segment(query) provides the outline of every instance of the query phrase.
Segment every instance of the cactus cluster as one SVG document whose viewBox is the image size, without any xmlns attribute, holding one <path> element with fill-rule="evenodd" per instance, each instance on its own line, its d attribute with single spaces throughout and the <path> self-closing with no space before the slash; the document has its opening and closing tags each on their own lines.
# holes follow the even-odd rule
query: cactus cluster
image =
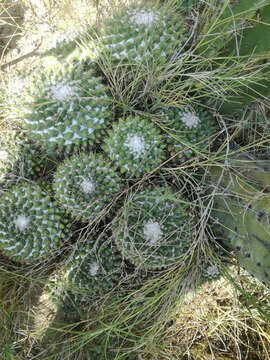
<svg viewBox="0 0 270 360">
<path fill-rule="evenodd" d="M 183 257 L 190 248 L 193 239 L 192 230 L 194 231 L 194 224 L 190 219 L 190 207 L 175 193 L 169 187 L 156 187 L 154 188 L 147 188 L 137 192 L 128 202 L 123 212 L 119 213 L 115 227 L 114 234 L 115 241 L 123 256 L 131 261 L 130 262 L 146 269 L 157 269 L 167 267 Z"/>
<path fill-rule="evenodd" d="M 106 154 L 112 159 L 123 175 L 129 178 L 138 178 L 142 176 L 146 173 L 153 170 L 160 165 L 165 158 L 164 145 L 162 142 L 162 137 L 157 127 L 148 119 L 137 116 L 130 116 L 126 118 L 121 118 L 118 122 L 113 124 L 112 130 L 108 130 L 109 136 L 105 138 L 103 148 Z"/>
<path fill-rule="evenodd" d="M 75 64 L 63 66 L 59 66 L 54 69 L 44 70 L 39 73 L 34 75 L 29 82 L 24 94 L 24 109 L 23 114 L 25 126 L 29 131 L 31 137 L 39 143 L 49 153 L 70 153 L 93 146 L 104 134 L 105 129 L 111 116 L 111 104 L 106 92 L 106 88 L 102 83 L 101 79 L 95 76 L 92 71 L 85 71 L 81 65 Z"/>
<path fill-rule="evenodd" d="M 186 25 L 179 15 L 166 5 L 158 5 L 152 1 L 146 2 L 134 3 L 128 6 L 121 7 L 105 25 L 102 30 L 101 35 L 105 55 L 109 57 L 111 61 L 117 64 L 137 65 L 143 64 L 147 66 L 154 65 L 163 65 L 182 48 L 186 40 Z"/>
<path fill-rule="evenodd" d="M 60 248 L 67 236 L 68 227 L 63 217 L 63 213 L 45 192 L 39 186 L 32 184 L 25 183 L 14 187 L 2 196 L 0 206 L 0 247 L 2 252 L 13 260 L 31 263 L 47 259 L 56 251 Z"/>
<path fill-rule="evenodd" d="M 70 158 L 66 159 L 58 168 L 54 177 L 53 188 L 55 193 L 55 197 L 63 208 L 74 217 L 83 221 L 92 221 L 98 218 L 102 212 L 107 211 L 106 207 L 112 202 L 112 197 L 118 195 L 122 186 L 122 182 L 120 177 L 109 162 L 105 161 L 100 154 L 87 153 L 87 154 L 74 155 Z"/>
<path fill-rule="evenodd" d="M 73 61 L 50 68 L 43 68 L 18 84 L 15 101 L 21 111 L 24 127 L 32 140 L 5 137 L 5 144 L 0 141 L 0 181 L 4 178 L 7 168 L 15 177 L 18 167 L 23 166 L 21 177 L 38 177 L 47 171 L 46 158 L 53 155 L 62 160 L 54 174 L 52 182 L 54 201 L 37 184 L 23 183 L 3 194 L 0 205 L 0 250 L 13 260 L 31 263 L 46 259 L 59 249 L 67 235 L 68 227 L 64 217 L 65 212 L 77 221 L 101 225 L 98 220 L 106 214 L 123 188 L 124 180 L 138 180 L 153 171 L 153 184 L 161 184 L 161 177 L 158 171 L 168 154 L 179 153 L 182 161 L 209 151 L 211 140 L 216 131 L 214 120 L 205 107 L 177 107 L 155 104 L 148 99 L 137 108 L 123 103 L 122 109 L 108 94 L 108 89 L 101 78 L 97 76 L 90 60 L 84 64 Z M 125 181 L 134 191 L 112 223 L 112 242 L 98 238 L 97 242 L 78 243 L 66 266 L 66 278 L 72 302 L 80 304 L 89 296 L 101 295 L 113 288 L 119 281 L 123 261 L 146 272 L 166 268 L 186 258 L 192 249 L 196 224 L 192 217 L 193 211 L 189 203 L 169 186 L 154 186 L 144 187 L 142 178 L 140 185 Z M 115 13 L 102 27 L 98 37 L 102 44 L 101 61 L 108 58 L 115 77 L 123 64 L 127 72 L 133 73 L 130 67 L 135 64 L 135 72 L 159 70 L 173 59 L 176 64 L 188 38 L 187 28 L 180 14 L 175 14 L 171 6 L 152 1 L 142 2 L 124 7 Z M 236 202 L 230 198 L 217 198 L 212 216 L 226 226 L 223 243 L 235 251 L 240 263 L 262 280 L 270 284 L 269 225 L 270 201 L 267 195 L 263 203 L 255 201 L 251 207 L 244 208 L 243 202 Z M 201 269 L 203 278 L 213 279 L 220 275 L 217 267 L 211 263 Z M 65 48 L 62 59 L 78 45 L 72 38 L 70 43 L 59 44 L 60 53 Z M 9 151 L 9 141 L 14 142 L 19 152 Z M 269 173 L 261 181 L 269 183 Z M 101 62 L 95 63 L 102 74 Z M 255 168 L 248 173 L 254 177 Z M 44 150 L 44 156 L 39 146 Z"/>
</svg>

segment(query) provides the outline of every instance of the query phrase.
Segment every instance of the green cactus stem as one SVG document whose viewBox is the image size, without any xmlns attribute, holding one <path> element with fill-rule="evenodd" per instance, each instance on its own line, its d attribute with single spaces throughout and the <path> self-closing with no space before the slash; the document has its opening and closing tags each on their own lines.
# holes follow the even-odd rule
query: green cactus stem
<svg viewBox="0 0 270 360">
<path fill-rule="evenodd" d="M 153 112 L 157 115 L 157 120 L 160 126 L 164 131 L 164 136 L 168 145 L 168 149 L 171 155 L 179 152 L 179 158 L 184 161 L 202 153 L 209 147 L 211 137 L 216 131 L 214 120 L 207 110 L 197 107 L 194 109 L 179 109 L 175 107 L 171 107 L 161 108 Z"/>
<path fill-rule="evenodd" d="M 121 118 L 118 122 L 113 124 L 113 129 L 108 131 L 109 136 L 104 140 L 105 144 L 103 148 L 108 157 L 112 159 L 123 175 L 130 178 L 137 178 L 141 177 L 146 173 L 152 171 L 157 167 L 165 160 L 164 143 L 161 135 L 158 129 L 149 119 L 145 119 L 137 116 L 130 116 L 127 118 Z"/>
<path fill-rule="evenodd" d="M 111 116 L 110 101 L 106 93 L 106 88 L 102 83 L 100 78 L 95 77 L 91 71 L 84 71 L 83 67 L 77 64 L 71 65 L 59 66 L 54 69 L 43 71 L 33 77 L 30 82 L 21 100 L 25 102 L 24 117 L 25 126 L 29 131 L 31 137 L 39 143 L 49 153 L 68 153 L 89 147 L 94 145 L 104 134 L 107 123 Z"/>
<path fill-rule="evenodd" d="M 115 241 L 124 258 L 128 259 L 134 264 L 145 269 L 158 269 L 165 268 L 180 260 L 186 253 L 189 249 L 192 242 L 192 227 L 194 232 L 194 225 L 191 220 L 190 206 L 181 200 L 178 195 L 169 188 L 165 187 L 160 188 L 147 188 L 134 194 L 134 196 L 127 203 L 124 209 L 118 216 L 115 227 L 114 234 Z"/>
<path fill-rule="evenodd" d="M 270 195 L 262 192 L 246 182 L 244 178 L 237 175 L 231 170 L 223 170 L 223 175 L 221 179 L 221 184 L 226 188 L 226 192 L 215 196 L 214 203 L 214 207 L 212 211 L 212 217 L 217 224 L 217 233 L 224 245 L 233 251 L 239 262 L 245 269 L 260 280 L 270 286 Z M 210 176 L 211 182 L 216 183 L 222 172 L 222 167 L 213 167 L 210 171 Z M 250 174 L 254 174 L 252 166 Z M 247 162 L 244 166 L 248 167 Z"/>
<path fill-rule="evenodd" d="M 158 66 L 166 64 L 183 46 L 186 40 L 186 27 L 180 15 L 175 12 L 175 10 L 167 5 L 159 5 L 155 2 L 137 2 L 123 7 L 113 15 L 112 19 L 109 19 L 103 28 L 101 34 L 104 50 L 104 55 L 110 58 L 112 62 L 118 64 L 120 62 L 129 66 L 143 64 L 148 67 L 152 65 Z"/>
<path fill-rule="evenodd" d="M 78 155 L 74 155 L 70 158 L 65 160 L 58 168 L 54 177 L 53 188 L 55 192 L 55 197 L 59 202 L 60 206 L 75 218 L 87 222 L 92 221 L 108 211 L 107 207 L 118 193 L 119 194 L 122 187 L 122 182 L 120 177 L 111 165 L 103 159 L 101 155 L 91 153 L 83 154 Z"/>
<path fill-rule="evenodd" d="M 68 260 L 65 270 L 65 280 L 70 296 L 74 304 L 81 305 L 90 301 L 107 293 L 115 287 L 119 282 L 121 277 L 122 263 L 122 259 L 121 255 L 112 245 L 107 239 L 99 239 L 97 245 L 92 241 L 77 244 L 76 249 Z"/>
<path fill-rule="evenodd" d="M 68 228 L 65 220 L 63 217 L 63 213 L 44 191 L 38 185 L 25 183 L 14 187 L 8 192 L 4 193 L 1 199 L 0 208 L 0 250 L 14 261 L 30 263 L 37 262 L 47 259 L 57 251 L 67 237 Z"/>
</svg>

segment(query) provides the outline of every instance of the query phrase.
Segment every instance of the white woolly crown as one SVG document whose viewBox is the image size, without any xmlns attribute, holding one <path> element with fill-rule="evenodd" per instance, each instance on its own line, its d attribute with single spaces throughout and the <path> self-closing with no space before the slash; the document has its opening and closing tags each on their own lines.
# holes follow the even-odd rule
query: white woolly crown
<svg viewBox="0 0 270 360">
<path fill-rule="evenodd" d="M 30 219 L 28 218 L 23 214 L 17 217 L 15 221 L 15 225 L 20 231 L 24 231 L 27 227 L 30 221 Z"/>
<path fill-rule="evenodd" d="M 181 119 L 185 125 L 189 128 L 196 127 L 198 126 L 200 120 L 198 116 L 189 111 L 187 111 L 182 115 Z"/>
<path fill-rule="evenodd" d="M 89 194 L 93 192 L 95 188 L 95 187 L 94 183 L 87 179 L 84 179 L 80 185 L 80 186 L 82 190 L 85 194 Z"/>
<path fill-rule="evenodd" d="M 63 100 L 68 99 L 76 95 L 76 88 L 73 86 L 69 84 L 63 83 L 59 83 L 50 87 L 51 96 L 55 99 L 58 100 Z"/>
<path fill-rule="evenodd" d="M 99 267 L 98 263 L 92 263 L 90 267 L 90 271 L 89 271 L 91 276 L 93 276 L 97 275 L 99 268 Z"/>
<path fill-rule="evenodd" d="M 147 241 L 150 241 L 150 244 L 156 244 L 158 240 L 162 237 L 162 231 L 160 226 L 158 222 L 149 221 L 144 225 L 143 232 Z"/>
<path fill-rule="evenodd" d="M 144 140 L 141 136 L 134 134 L 136 135 L 130 135 L 128 136 L 126 141 L 125 144 L 129 149 L 135 156 L 135 157 L 139 157 L 141 154 L 145 153 L 146 147 L 145 149 L 145 145 L 146 145 Z"/>
<path fill-rule="evenodd" d="M 138 25 L 145 25 L 149 26 L 158 21 L 159 17 L 159 13 L 148 10 L 149 11 L 143 10 L 139 10 L 141 11 L 137 11 L 131 16 L 130 21 Z"/>
</svg>

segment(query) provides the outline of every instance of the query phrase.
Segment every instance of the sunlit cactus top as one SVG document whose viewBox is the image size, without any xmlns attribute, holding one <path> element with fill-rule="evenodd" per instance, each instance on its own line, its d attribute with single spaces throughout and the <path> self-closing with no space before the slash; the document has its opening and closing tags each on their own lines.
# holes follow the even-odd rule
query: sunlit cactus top
<svg viewBox="0 0 270 360">
<path fill-rule="evenodd" d="M 95 77 L 91 71 L 84 71 L 83 67 L 75 64 L 48 70 L 44 70 L 39 74 L 34 76 L 29 83 L 22 99 L 24 110 L 24 120 L 26 128 L 29 129 L 31 137 L 41 144 L 48 152 L 61 152 L 69 153 L 93 145 L 102 135 L 109 119 L 111 116 L 111 104 L 106 92 L 106 88 L 102 83 L 100 78 Z"/>
<path fill-rule="evenodd" d="M 168 187 L 147 188 L 137 192 L 127 203 L 117 218 L 115 230 L 114 234 L 116 243 L 122 253 L 123 257 L 127 258 L 133 263 L 147 269 L 156 269 L 166 267 L 172 264 L 187 252 L 192 242 L 192 228 L 194 224 L 191 219 L 190 206 Z"/>
<path fill-rule="evenodd" d="M 165 156 L 163 140 L 158 128 L 152 123 L 150 119 L 146 119 L 136 116 L 128 116 L 130 117 L 120 119 L 118 123 L 114 123 L 112 130 L 108 130 L 109 136 L 104 140 L 105 144 L 103 147 L 107 155 L 114 161 L 116 165 L 125 176 L 131 178 L 138 178 L 142 176 L 146 173 L 153 170 L 160 165 L 165 158 Z"/>
<path fill-rule="evenodd" d="M 102 30 L 102 37 L 105 53 L 109 53 L 112 60 L 114 61 L 132 64 L 144 63 L 146 65 L 155 64 L 163 64 L 182 47 L 186 39 L 185 31 L 185 26 L 179 14 L 176 15 L 174 10 L 167 5 L 159 5 L 155 2 L 148 2 L 141 1 L 123 7 L 114 14 L 113 18 L 106 23 Z"/>
<path fill-rule="evenodd" d="M 63 241 L 67 236 L 68 231 L 65 219 L 63 217 L 63 213 L 44 191 L 37 185 L 25 183 L 14 187 L 1 198 L 0 209 L 0 248 L 2 252 L 13 260 L 18 261 L 31 263 L 47 259 L 61 246 Z"/>
</svg>

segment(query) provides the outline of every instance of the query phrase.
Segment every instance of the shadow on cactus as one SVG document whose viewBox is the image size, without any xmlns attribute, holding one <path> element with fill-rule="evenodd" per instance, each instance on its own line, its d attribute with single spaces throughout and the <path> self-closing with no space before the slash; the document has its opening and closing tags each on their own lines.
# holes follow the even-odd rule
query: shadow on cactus
<svg viewBox="0 0 270 360">
<path fill-rule="evenodd" d="M 68 232 L 69 228 L 67 222 L 63 216 L 63 211 L 58 208 L 56 203 L 51 200 L 47 193 L 38 186 L 30 183 L 25 183 L 14 187 L 3 195 L 0 206 L 0 246 L 3 253 L 15 261 L 32 263 L 41 261 L 55 255 L 68 237 Z"/>
<path fill-rule="evenodd" d="M 63 310 L 73 307 L 73 311 L 77 310 L 79 312 L 86 308 L 87 308 L 119 284 L 123 270 L 122 257 L 112 244 L 108 239 L 99 237 L 95 242 L 94 239 L 78 242 L 72 254 L 68 259 L 64 271 L 64 287 L 66 290 L 67 294 L 62 302 Z M 63 284 L 63 278 L 59 281 Z"/>
</svg>

